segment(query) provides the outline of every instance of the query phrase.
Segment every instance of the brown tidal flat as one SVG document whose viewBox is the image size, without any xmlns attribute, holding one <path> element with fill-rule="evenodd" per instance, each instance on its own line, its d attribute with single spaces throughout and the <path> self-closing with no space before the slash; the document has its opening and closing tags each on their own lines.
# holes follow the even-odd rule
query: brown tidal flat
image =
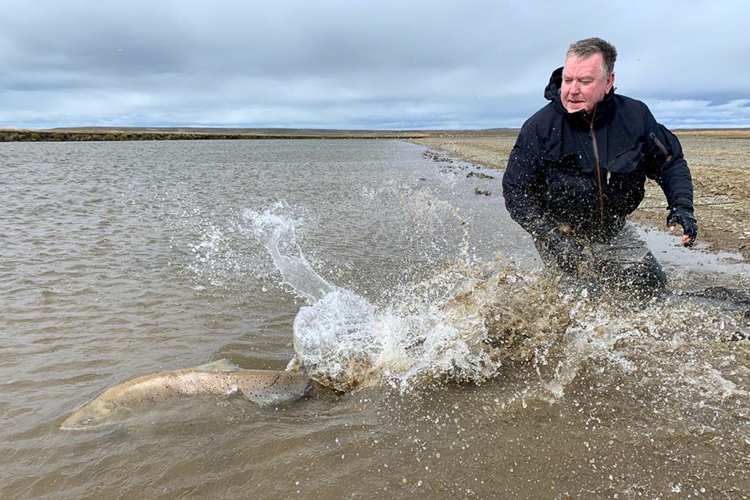
<svg viewBox="0 0 750 500">
<path fill-rule="evenodd" d="M 709 249 L 715 251 L 727 251 L 740 253 L 746 261 L 750 259 L 750 130 L 688 130 L 676 132 L 680 140 L 694 179 L 695 195 L 695 210 L 699 226 L 699 240 L 709 245 Z M 446 135 L 442 137 L 432 137 L 410 140 L 412 142 L 445 152 L 453 157 L 490 168 L 504 170 L 517 133 L 513 131 L 500 131 L 481 136 Z M 640 207 L 629 217 L 633 221 L 666 231 L 666 199 L 657 184 L 648 180 L 645 198 Z"/>
</svg>

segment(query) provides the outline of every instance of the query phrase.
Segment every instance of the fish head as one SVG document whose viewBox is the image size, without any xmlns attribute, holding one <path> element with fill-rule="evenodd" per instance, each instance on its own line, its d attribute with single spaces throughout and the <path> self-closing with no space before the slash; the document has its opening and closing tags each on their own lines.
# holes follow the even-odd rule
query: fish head
<svg viewBox="0 0 750 500">
<path fill-rule="evenodd" d="M 105 426 L 111 423 L 110 417 L 114 411 L 117 405 L 113 402 L 96 399 L 84 405 L 75 411 L 61 424 L 60 429 L 65 430 L 86 430 L 93 429 Z"/>
</svg>

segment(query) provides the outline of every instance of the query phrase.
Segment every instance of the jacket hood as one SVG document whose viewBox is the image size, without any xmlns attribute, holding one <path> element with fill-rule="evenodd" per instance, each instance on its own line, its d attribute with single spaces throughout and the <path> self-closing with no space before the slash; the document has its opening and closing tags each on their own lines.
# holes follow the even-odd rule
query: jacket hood
<svg viewBox="0 0 750 500">
<path fill-rule="evenodd" d="M 570 113 L 566 110 L 561 101 L 561 94 L 563 67 L 560 67 L 552 72 L 548 83 L 544 91 L 544 97 L 553 103 L 555 109 L 560 113 L 576 120 L 587 118 L 586 111 L 582 110 Z M 595 121 L 598 122 L 611 114 L 614 107 L 614 97 L 615 87 L 612 87 L 601 102 L 597 103 Z"/>
<path fill-rule="evenodd" d="M 544 96 L 546 99 L 554 102 L 555 100 L 560 101 L 561 88 L 562 84 L 562 79 L 563 67 L 560 67 L 553 71 L 550 77 L 549 82 L 545 88 L 544 92 Z"/>
</svg>

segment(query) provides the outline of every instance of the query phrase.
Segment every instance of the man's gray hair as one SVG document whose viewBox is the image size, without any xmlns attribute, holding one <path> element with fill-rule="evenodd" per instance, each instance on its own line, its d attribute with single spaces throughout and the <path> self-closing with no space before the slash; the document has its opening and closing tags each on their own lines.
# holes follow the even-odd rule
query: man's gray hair
<svg viewBox="0 0 750 500">
<path fill-rule="evenodd" d="M 566 59 L 572 56 L 575 56 L 580 59 L 585 59 L 598 53 L 602 55 L 603 61 L 602 74 L 605 79 L 614 72 L 614 67 L 617 56 L 617 50 L 613 45 L 604 40 L 597 37 L 593 37 L 574 42 L 570 46 L 566 55 Z"/>
</svg>

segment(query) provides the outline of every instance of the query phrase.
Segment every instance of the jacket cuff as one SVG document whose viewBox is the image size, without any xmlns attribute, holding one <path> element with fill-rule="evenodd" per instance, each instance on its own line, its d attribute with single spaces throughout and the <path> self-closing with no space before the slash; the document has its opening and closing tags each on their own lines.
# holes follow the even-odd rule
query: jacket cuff
<svg viewBox="0 0 750 500">
<path fill-rule="evenodd" d="M 693 203 L 691 199 L 685 198 L 678 198 L 671 203 L 668 208 L 671 209 L 679 207 L 682 208 L 686 208 L 693 211 Z"/>
</svg>

